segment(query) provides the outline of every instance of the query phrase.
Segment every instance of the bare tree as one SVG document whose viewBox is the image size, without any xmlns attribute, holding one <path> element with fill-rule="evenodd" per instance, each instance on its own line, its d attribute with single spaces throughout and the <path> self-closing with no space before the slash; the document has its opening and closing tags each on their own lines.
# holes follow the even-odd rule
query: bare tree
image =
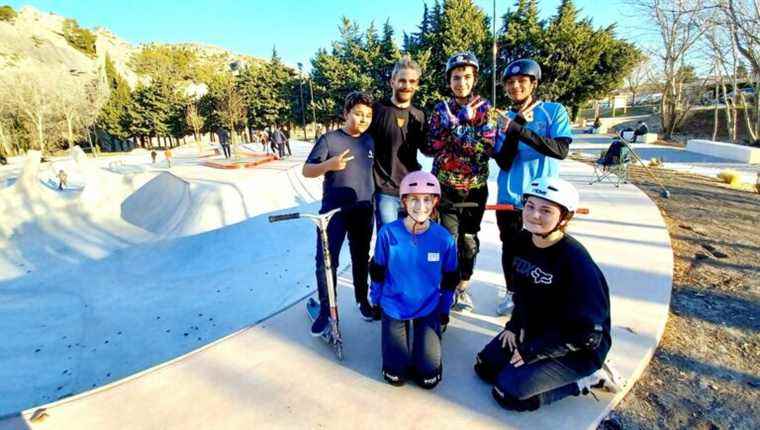
<svg viewBox="0 0 760 430">
<path fill-rule="evenodd" d="M 750 64 L 751 70 L 750 77 L 754 91 L 753 112 L 745 107 L 744 114 L 748 133 L 752 142 L 758 141 L 760 130 L 760 97 L 758 93 L 760 89 L 760 5 L 757 0 L 721 0 L 721 9 L 726 18 L 728 28 L 735 50 Z M 745 92 L 736 92 L 743 104 L 747 105 Z"/>
<path fill-rule="evenodd" d="M 232 140 L 234 151 L 238 153 L 236 134 L 236 130 L 243 124 L 246 118 L 246 108 L 244 99 L 231 80 L 225 87 L 216 107 L 221 121 L 230 131 L 230 139 Z"/>
<path fill-rule="evenodd" d="M 641 91 L 644 86 L 647 82 L 648 71 L 652 66 L 647 58 L 643 58 L 637 66 L 633 68 L 630 74 L 624 80 L 625 89 L 629 91 L 632 95 L 631 102 L 632 105 L 636 103 L 636 97 Z"/>
<path fill-rule="evenodd" d="M 723 100 L 725 106 L 724 110 L 726 119 L 726 125 L 728 138 L 732 143 L 736 141 L 737 133 L 737 109 L 736 96 L 738 88 L 737 75 L 736 71 L 738 66 L 735 45 L 732 39 L 725 31 L 726 21 L 719 15 L 703 22 L 708 29 L 704 35 L 704 48 L 708 57 L 713 60 L 714 80 L 714 116 L 713 141 L 717 138 L 719 126 L 719 101 Z M 729 84 L 732 90 L 727 89 Z"/>
<path fill-rule="evenodd" d="M 14 70 L 6 71 L 0 78 L 0 98 L 5 100 L 9 109 L 23 119 L 24 124 L 33 140 L 34 144 L 44 155 L 48 141 L 48 135 L 55 125 L 54 114 L 55 116 L 54 102 L 56 94 L 55 82 L 57 77 L 52 75 L 50 71 L 36 70 Z"/>
<path fill-rule="evenodd" d="M 199 113 L 195 102 L 191 102 L 186 106 L 185 118 L 187 123 L 193 130 L 194 135 L 194 139 L 197 144 L 199 153 L 202 153 L 201 139 L 199 138 L 201 130 L 203 127 L 205 122 L 205 118 Z"/>
<path fill-rule="evenodd" d="M 707 0 L 627 0 L 628 4 L 635 8 L 640 16 L 648 17 L 653 24 L 653 30 L 659 37 L 659 47 L 651 51 L 651 57 L 656 59 L 661 70 L 659 74 L 662 78 L 662 98 L 660 102 L 660 117 L 665 138 L 671 138 L 675 130 L 679 128 L 691 108 L 691 101 L 684 91 L 684 69 L 688 55 L 707 29 L 700 25 L 704 20 L 704 15 L 713 10 L 712 5 L 707 4 Z"/>
</svg>

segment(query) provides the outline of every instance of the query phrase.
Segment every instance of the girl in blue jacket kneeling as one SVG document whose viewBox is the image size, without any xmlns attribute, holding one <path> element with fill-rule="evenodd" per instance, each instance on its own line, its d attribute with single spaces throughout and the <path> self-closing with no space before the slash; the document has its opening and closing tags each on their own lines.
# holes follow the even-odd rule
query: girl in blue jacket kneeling
<svg viewBox="0 0 760 430">
<path fill-rule="evenodd" d="M 400 184 L 400 197 L 407 214 L 404 218 L 385 225 L 379 230 L 373 259 L 370 268 L 372 281 L 370 296 L 372 303 L 382 309 L 382 329 L 381 342 L 383 362 L 383 375 L 386 381 L 393 385 L 402 385 L 410 378 L 423 388 L 431 389 L 440 382 L 442 375 L 441 334 L 448 322 L 454 291 L 459 281 L 457 265 L 457 249 L 455 241 L 445 228 L 430 220 L 440 199 L 440 186 L 435 176 L 422 170 L 407 174 Z"/>
</svg>

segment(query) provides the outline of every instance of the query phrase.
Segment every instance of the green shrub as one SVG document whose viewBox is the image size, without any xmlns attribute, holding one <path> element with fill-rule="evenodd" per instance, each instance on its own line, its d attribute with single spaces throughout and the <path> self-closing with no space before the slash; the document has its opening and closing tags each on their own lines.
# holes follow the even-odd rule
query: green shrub
<svg viewBox="0 0 760 430">
<path fill-rule="evenodd" d="M 16 12 L 11 6 L 7 5 L 2 5 L 4 6 L 0 6 L 0 21 L 6 21 L 10 22 L 14 20 L 16 18 L 17 14 Z"/>
<path fill-rule="evenodd" d="M 71 46 L 90 56 L 95 56 L 96 52 L 96 36 L 90 31 L 84 28 L 80 28 L 76 20 L 70 19 L 65 19 L 63 27 L 63 36 Z"/>
</svg>

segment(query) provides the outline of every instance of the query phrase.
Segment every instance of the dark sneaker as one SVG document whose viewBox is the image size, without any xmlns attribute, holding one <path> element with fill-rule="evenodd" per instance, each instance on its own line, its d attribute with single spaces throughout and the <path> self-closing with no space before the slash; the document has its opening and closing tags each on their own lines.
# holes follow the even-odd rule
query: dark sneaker
<svg viewBox="0 0 760 430">
<path fill-rule="evenodd" d="M 315 337 L 323 336 L 329 329 L 329 318 L 327 314 L 321 313 L 318 317 L 313 323 L 311 327 L 311 335 Z"/>
<path fill-rule="evenodd" d="M 357 303 L 362 319 L 369 322 L 375 320 L 379 320 L 379 313 L 377 307 L 374 307 L 365 301 L 366 302 L 361 302 Z"/>
</svg>

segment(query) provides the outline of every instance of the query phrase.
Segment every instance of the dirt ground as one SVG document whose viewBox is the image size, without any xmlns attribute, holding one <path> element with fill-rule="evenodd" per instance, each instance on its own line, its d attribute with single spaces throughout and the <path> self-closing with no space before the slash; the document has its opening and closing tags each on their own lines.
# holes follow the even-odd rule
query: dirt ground
<svg viewBox="0 0 760 430">
<path fill-rule="evenodd" d="M 673 287 L 669 319 L 662 339 L 650 364 L 625 398 L 598 428 L 602 430 L 623 429 L 687 428 L 692 429 L 756 429 L 760 427 L 760 194 L 732 189 L 714 179 L 655 168 L 655 174 L 671 193 L 668 199 L 661 197 L 659 188 L 641 167 L 633 167 L 630 180 L 648 194 L 660 209 L 669 228 L 674 256 Z"/>
</svg>

